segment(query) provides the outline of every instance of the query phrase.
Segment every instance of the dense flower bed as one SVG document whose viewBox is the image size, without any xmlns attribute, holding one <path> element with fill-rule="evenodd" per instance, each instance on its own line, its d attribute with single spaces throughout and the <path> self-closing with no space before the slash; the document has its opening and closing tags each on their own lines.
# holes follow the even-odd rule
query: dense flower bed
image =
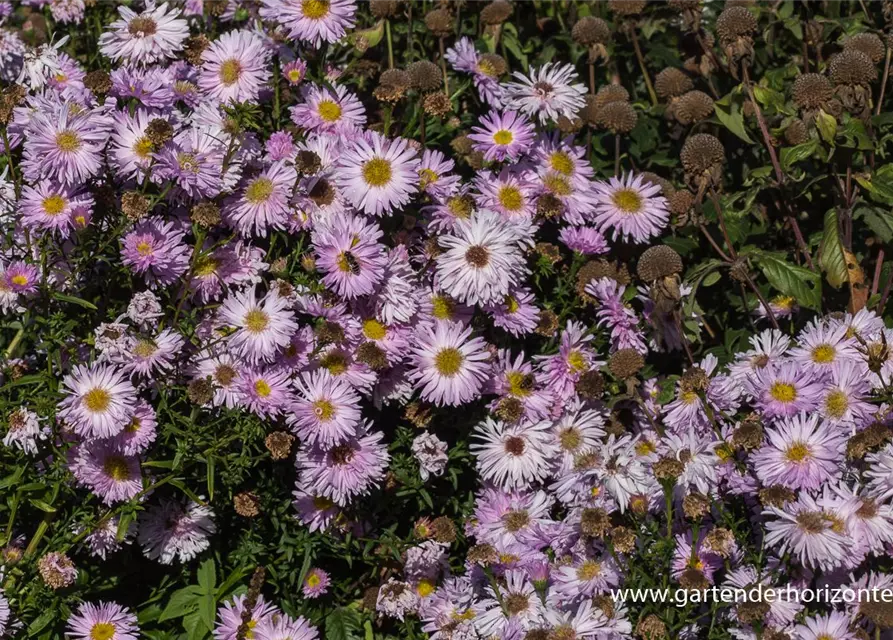
<svg viewBox="0 0 893 640">
<path fill-rule="evenodd" d="M 527 2 L 398 2 L 394 0 L 196 0 L 116 4 L 82 0 L 0 1 L 0 311 L 0 435 L 0 638 L 312 640 L 411 638 L 536 640 L 701 638 L 855 640 L 893 629 L 893 604 L 875 595 L 852 602 L 724 601 L 699 597 L 714 587 L 893 589 L 892 333 L 886 311 L 893 273 L 884 253 L 893 236 L 893 173 L 886 162 L 893 125 L 886 106 L 893 15 L 888 2 Z M 663 588 L 685 594 L 684 603 L 612 598 L 617 588 Z"/>
</svg>

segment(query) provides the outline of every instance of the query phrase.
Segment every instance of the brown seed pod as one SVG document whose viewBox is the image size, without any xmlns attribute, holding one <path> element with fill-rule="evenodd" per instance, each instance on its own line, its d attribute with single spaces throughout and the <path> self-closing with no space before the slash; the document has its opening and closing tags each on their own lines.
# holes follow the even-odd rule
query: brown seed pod
<svg viewBox="0 0 893 640">
<path fill-rule="evenodd" d="M 832 58 L 829 64 L 829 76 L 833 84 L 851 86 L 867 86 L 877 79 L 877 69 L 867 54 L 857 50 L 845 50 Z"/>
<path fill-rule="evenodd" d="M 790 145 L 798 145 L 807 142 L 809 139 L 808 129 L 803 121 L 799 119 L 794 119 L 784 131 L 784 137 L 786 142 Z"/>
<path fill-rule="evenodd" d="M 880 37 L 873 33 L 860 33 L 847 38 L 843 44 L 844 51 L 850 51 L 855 50 L 865 54 L 876 64 L 884 58 L 886 53 L 886 47 Z"/>
<path fill-rule="evenodd" d="M 571 35 L 574 41 L 583 46 L 591 46 L 599 44 L 608 44 L 611 40 L 611 30 L 607 23 L 600 18 L 589 16 L 582 17 L 574 24 Z"/>
<path fill-rule="evenodd" d="M 640 257 L 637 264 L 637 273 L 640 279 L 648 284 L 660 279 L 676 275 L 681 273 L 683 269 L 682 259 L 676 251 L 667 245 L 658 245 L 649 248 Z"/>
<path fill-rule="evenodd" d="M 663 98 L 670 98 L 680 96 L 693 89 L 693 84 L 691 79 L 682 71 L 674 67 L 668 67 L 659 72 L 655 77 L 654 86 L 656 93 Z"/>
<path fill-rule="evenodd" d="M 710 96 L 703 92 L 696 90 L 688 92 L 680 97 L 675 104 L 674 114 L 678 122 L 687 125 L 703 121 L 712 116 L 714 112 L 714 101 Z"/>
<path fill-rule="evenodd" d="M 498 25 L 503 23 L 513 14 L 513 8 L 511 4 L 504 0 L 494 0 L 481 9 L 480 18 L 481 22 L 486 25 Z"/>
<path fill-rule="evenodd" d="M 609 0 L 609 7 L 614 14 L 618 16 L 635 16 L 641 14 L 645 8 L 647 4 L 646 0 Z"/>
<path fill-rule="evenodd" d="M 628 133 L 634 128 L 638 120 L 637 113 L 630 103 L 626 102 L 610 102 L 599 109 L 597 116 L 598 125 L 614 133 Z"/>
<path fill-rule="evenodd" d="M 720 141 L 714 135 L 701 133 L 688 138 L 683 146 L 680 156 L 681 163 L 689 177 L 697 183 L 703 178 L 708 178 L 714 183 L 718 182 L 722 166 L 725 160 L 725 150 Z"/>
<path fill-rule="evenodd" d="M 384 19 L 393 16 L 396 12 L 398 4 L 396 0 L 369 0 L 369 6 L 370 12 L 375 18 Z"/>
<path fill-rule="evenodd" d="M 829 79 L 823 75 L 816 73 L 809 73 L 798 76 L 794 82 L 792 89 L 792 96 L 795 103 L 799 108 L 807 110 L 817 110 L 825 107 L 833 97 L 833 87 Z"/>
<path fill-rule="evenodd" d="M 739 6 L 732 6 L 723 10 L 717 19 L 716 24 L 716 32 L 720 39 L 720 42 L 725 46 L 736 42 L 738 38 L 749 38 L 756 32 L 758 25 L 757 20 L 753 14 L 746 8 Z"/>
<path fill-rule="evenodd" d="M 423 110 L 429 115 L 436 117 L 442 118 L 449 114 L 452 110 L 452 105 L 449 96 L 442 92 L 435 92 L 426 95 L 423 101 Z"/>
<path fill-rule="evenodd" d="M 436 90 L 442 85 L 443 80 L 440 67 L 428 60 L 421 60 L 411 64 L 407 69 L 411 82 L 411 86 L 415 89 L 425 92 Z"/>
<path fill-rule="evenodd" d="M 643 357 L 636 349 L 626 348 L 617 351 L 610 356 L 608 363 L 608 368 L 612 374 L 621 380 L 634 377 L 644 366 L 645 362 Z"/>
<path fill-rule="evenodd" d="M 436 9 L 427 13 L 424 18 L 424 22 L 427 28 L 437 37 L 445 37 L 452 34 L 454 26 L 453 17 L 451 13 L 444 9 Z"/>
</svg>

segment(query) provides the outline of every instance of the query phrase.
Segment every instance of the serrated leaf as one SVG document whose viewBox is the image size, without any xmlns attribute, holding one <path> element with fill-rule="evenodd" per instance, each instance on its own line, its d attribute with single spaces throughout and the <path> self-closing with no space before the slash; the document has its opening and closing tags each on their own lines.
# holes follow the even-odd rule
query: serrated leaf
<svg viewBox="0 0 893 640">
<path fill-rule="evenodd" d="M 750 137 L 746 130 L 744 123 L 743 114 L 738 104 L 731 100 L 727 111 L 719 102 L 715 103 L 714 108 L 717 117 L 723 125 L 731 132 L 744 141 L 750 144 L 754 144 L 754 142 Z"/>
<path fill-rule="evenodd" d="M 358 640 L 360 636 L 358 634 L 360 627 L 360 616 L 355 610 L 345 607 L 339 607 L 331 612 L 325 619 L 325 636 L 326 640 Z"/>
<path fill-rule="evenodd" d="M 836 209 L 831 209 L 824 215 L 824 228 L 822 240 L 819 250 L 818 261 L 831 287 L 838 288 L 847 281 L 847 268 L 844 254 L 844 250 L 839 237 L 839 223 Z"/>
<path fill-rule="evenodd" d="M 784 295 L 792 296 L 801 306 L 815 310 L 820 310 L 821 304 L 821 279 L 819 275 L 805 268 L 791 264 L 778 254 L 763 252 L 756 252 L 754 256 L 762 272 L 769 282 L 771 286 Z"/>
</svg>

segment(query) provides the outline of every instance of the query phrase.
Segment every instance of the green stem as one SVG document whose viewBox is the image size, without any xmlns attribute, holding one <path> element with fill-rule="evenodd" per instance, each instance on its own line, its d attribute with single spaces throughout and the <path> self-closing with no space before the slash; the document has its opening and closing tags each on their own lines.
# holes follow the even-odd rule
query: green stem
<svg viewBox="0 0 893 640">
<path fill-rule="evenodd" d="M 385 20 L 385 25 L 386 37 L 388 52 L 388 61 L 389 69 L 394 69 L 394 63 L 393 48 L 391 30 L 390 24 L 390 20 Z"/>
</svg>

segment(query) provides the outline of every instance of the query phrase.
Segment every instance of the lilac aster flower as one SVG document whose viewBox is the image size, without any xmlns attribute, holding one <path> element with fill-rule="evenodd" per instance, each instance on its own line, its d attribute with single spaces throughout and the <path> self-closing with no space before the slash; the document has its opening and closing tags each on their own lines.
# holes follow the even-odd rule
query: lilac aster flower
<svg viewBox="0 0 893 640">
<path fill-rule="evenodd" d="M 485 587 L 485 596 L 480 602 L 483 612 L 474 619 L 475 629 L 484 637 L 497 637 L 502 638 L 511 637 L 506 631 L 512 629 L 520 629 L 519 637 L 523 637 L 524 632 L 543 622 L 546 608 L 530 579 L 523 570 L 510 570 L 505 573 L 505 586 L 500 588 L 502 593 L 497 595 L 492 586 Z M 510 599 L 513 605 L 510 609 L 503 607 L 502 603 Z"/>
<path fill-rule="evenodd" d="M 862 365 L 854 361 L 841 361 L 831 371 L 830 381 L 823 391 L 819 406 L 819 411 L 826 421 L 833 425 L 852 425 L 853 435 L 857 428 L 868 422 L 876 410 L 875 406 L 866 401 L 870 394 L 871 382 L 867 380 Z"/>
<path fill-rule="evenodd" d="M 87 438 L 106 438 L 122 431 L 134 416 L 136 397 L 135 390 L 123 371 L 111 366 L 99 364 L 94 364 L 89 367 L 78 365 L 62 380 L 62 390 L 65 395 L 59 406 L 59 416 L 73 427 L 76 433 Z"/>
<path fill-rule="evenodd" d="M 505 218 L 511 220 L 520 218 L 531 219 L 536 211 L 536 185 L 529 179 L 532 174 L 505 168 L 495 175 L 487 171 L 480 172 L 474 179 L 474 186 L 479 193 L 474 196 L 478 209 L 486 209 L 498 212 Z"/>
<path fill-rule="evenodd" d="M 390 140 L 373 132 L 369 141 L 358 140 L 344 150 L 336 168 L 337 182 L 349 202 L 367 214 L 381 216 L 391 214 L 409 203 L 412 194 L 417 192 L 419 160 L 416 152 L 410 147 L 405 139 L 399 138 Z"/>
<path fill-rule="evenodd" d="M 409 583 L 390 577 L 388 581 L 379 588 L 376 605 L 376 611 L 392 618 L 402 621 L 409 615 L 417 611 L 419 604 L 419 598 Z"/>
<path fill-rule="evenodd" d="M 97 111 L 78 107 L 71 102 L 67 102 L 49 111 L 40 109 L 33 113 L 27 127 L 22 167 L 25 177 L 34 184 L 45 179 L 53 180 L 64 185 L 79 186 L 98 173 L 101 169 L 102 151 L 109 137 L 110 119 Z"/>
<path fill-rule="evenodd" d="M 329 447 L 345 441 L 354 436 L 360 423 L 361 415 L 359 407 L 360 397 L 345 381 L 335 378 L 327 370 L 323 369 L 310 373 L 304 373 L 294 382 L 298 392 L 288 419 L 298 437 L 304 442 Z"/>
<path fill-rule="evenodd" d="M 139 516 L 138 541 L 147 557 L 163 564 L 172 564 L 177 558 L 181 562 L 187 562 L 209 547 L 208 537 L 216 531 L 213 519 L 213 512 L 209 507 L 200 505 L 190 500 L 166 499 L 148 509 Z"/>
<path fill-rule="evenodd" d="M 517 110 L 531 118 L 536 117 L 542 123 L 557 121 L 560 115 L 572 120 L 585 104 L 584 97 L 587 91 L 584 85 L 578 82 L 578 77 L 572 64 L 547 63 L 541 67 L 532 69 L 528 76 L 518 71 L 512 75 L 520 81 L 505 84 L 504 104 L 508 107 Z"/>
<path fill-rule="evenodd" d="M 324 531 L 330 527 L 342 510 L 330 499 L 324 496 L 310 494 L 297 489 L 293 494 L 295 498 L 292 503 L 298 513 L 297 518 L 311 533 L 317 531 Z"/>
<path fill-rule="evenodd" d="M 3 274 L 3 280 L 6 288 L 11 291 L 17 294 L 28 294 L 37 291 L 38 285 L 40 281 L 40 273 L 38 267 L 20 260 L 16 260 L 9 263 L 6 267 Z"/>
<path fill-rule="evenodd" d="M 287 131 L 277 131 L 271 134 L 265 145 L 268 160 L 274 163 L 282 161 L 287 159 L 294 154 L 296 149 L 292 135 Z"/>
<path fill-rule="evenodd" d="M 454 69 L 472 74 L 474 85 L 483 101 L 490 106 L 498 108 L 502 106 L 505 91 L 503 86 L 498 81 L 499 74 L 492 62 L 478 53 L 471 39 L 467 37 L 462 37 L 450 48 L 446 50 L 445 58 Z"/>
<path fill-rule="evenodd" d="M 854 362 L 862 359 L 857 349 L 855 340 L 847 336 L 848 329 L 845 325 L 829 326 L 826 322 L 817 321 L 809 324 L 798 336 L 798 343 L 789 353 L 791 360 L 798 363 L 804 368 L 811 371 L 818 376 L 823 375 L 844 361 Z"/>
<path fill-rule="evenodd" d="M 246 368 L 240 374 L 238 383 L 239 399 L 239 404 L 262 418 L 279 416 L 292 402 L 292 394 L 287 371 L 276 367 L 266 368 Z"/>
<path fill-rule="evenodd" d="M 339 505 L 346 505 L 354 496 L 364 495 L 382 480 L 389 457 L 386 446 L 382 444 L 383 434 L 379 432 L 361 432 L 357 436 L 330 449 L 324 449 L 317 446 L 306 448 L 299 452 L 296 462 L 300 476 L 300 485 L 317 494 L 329 498 Z"/>
<path fill-rule="evenodd" d="M 470 447 L 477 458 L 477 467 L 481 477 L 504 489 L 523 488 L 534 482 L 543 481 L 549 474 L 551 457 L 557 452 L 549 433 L 551 424 L 546 422 L 510 425 L 488 418 L 475 428 L 473 435 L 481 442 L 473 442 Z"/>
<path fill-rule="evenodd" d="M 514 111 L 499 112 L 494 110 L 487 115 L 480 118 L 480 125 L 472 126 L 472 133 L 468 137 L 475 143 L 474 148 L 484 153 L 484 159 L 490 161 L 516 160 L 530 149 L 534 140 L 534 127 L 525 118 Z"/>
<path fill-rule="evenodd" d="M 269 61 L 270 53 L 260 38 L 250 30 L 229 31 L 213 42 L 202 54 L 202 70 L 198 82 L 198 86 L 206 96 L 221 102 L 253 102 L 257 100 L 261 89 L 267 82 L 271 75 L 267 66 Z"/>
<path fill-rule="evenodd" d="M 184 343 L 183 337 L 172 329 L 165 329 L 153 337 L 145 336 L 134 339 L 132 345 L 128 351 L 115 359 L 116 363 L 121 364 L 124 370 L 132 374 L 148 378 L 166 374 L 171 371 Z"/>
<path fill-rule="evenodd" d="M 223 604 L 218 610 L 218 621 L 214 628 L 213 633 L 215 640 L 237 640 L 247 604 L 245 595 L 238 595 Z M 248 626 L 252 634 L 258 626 L 272 620 L 274 616 L 278 617 L 281 615 L 277 607 L 265 601 L 263 595 L 259 595 L 248 617 Z"/>
<path fill-rule="evenodd" d="M 591 215 L 592 220 L 602 232 L 612 231 L 612 239 L 621 239 L 641 244 L 647 242 L 649 238 L 659 235 L 670 219 L 667 200 L 660 195 L 660 186 L 647 182 L 639 175 L 628 174 L 621 178 L 611 177 L 608 182 L 595 183 L 595 192 L 596 206 Z"/>
<path fill-rule="evenodd" d="M 166 58 L 174 58 L 181 49 L 183 42 L 189 35 L 189 29 L 186 20 L 180 18 L 180 12 L 172 8 L 166 3 L 137 14 L 127 6 L 118 7 L 119 19 L 111 23 L 99 39 L 99 46 L 103 54 L 115 61 L 126 60 L 134 64 L 150 64 Z"/>
<path fill-rule="evenodd" d="M 804 619 L 803 623 L 798 625 L 793 629 L 794 637 L 803 640 L 823 640 L 827 638 L 833 638 L 837 640 L 856 640 L 861 636 L 850 630 L 851 621 L 848 616 L 840 612 L 833 611 L 828 615 L 818 615 Z"/>
<path fill-rule="evenodd" d="M 648 349 L 641 331 L 638 326 L 639 322 L 637 315 L 633 309 L 624 301 L 623 296 L 626 288 L 613 279 L 605 277 L 592 281 L 583 290 L 598 301 L 598 308 L 595 315 L 598 319 L 597 326 L 602 327 L 610 327 L 611 345 L 612 352 L 627 348 L 634 349 L 643 355 L 648 355 Z"/>
<path fill-rule="evenodd" d="M 55 184 L 48 180 L 42 180 L 34 186 L 24 185 L 19 205 L 22 216 L 20 221 L 24 227 L 33 231 L 48 232 L 53 235 L 57 235 L 62 239 L 66 239 L 76 227 L 76 219 L 80 216 L 90 217 L 94 204 L 94 198 L 88 193 L 79 193 L 79 190 Z"/>
<path fill-rule="evenodd" d="M 157 164 L 153 173 L 153 181 L 173 181 L 188 196 L 194 198 L 211 198 L 217 196 L 223 187 L 223 178 L 221 174 L 225 150 L 217 136 L 206 130 L 192 128 L 175 135 L 173 143 L 169 143 L 159 152 L 155 154 Z"/>
<path fill-rule="evenodd" d="M 302 91 L 304 102 L 291 107 L 291 118 L 294 123 L 306 130 L 321 132 L 336 132 L 365 126 L 366 120 L 365 109 L 355 94 L 348 91 L 346 87 L 335 83 L 331 88 L 314 85 L 307 86 Z"/>
<path fill-rule="evenodd" d="M 451 173 L 455 167 L 455 162 L 439 151 L 426 148 L 423 152 L 419 169 L 420 190 L 434 198 L 442 199 L 447 198 L 455 193 L 461 180 L 459 176 Z"/>
<path fill-rule="evenodd" d="M 39 416 L 35 413 L 21 406 L 9 414 L 7 421 L 7 431 L 2 440 L 3 444 L 8 447 L 14 447 L 26 453 L 33 455 L 37 453 L 38 441 L 47 439 L 51 433 L 49 427 L 40 427 Z"/>
<path fill-rule="evenodd" d="M 153 160 L 154 146 L 145 133 L 150 121 L 155 118 L 143 109 L 137 109 L 133 115 L 123 112 L 116 114 L 114 127 L 109 148 L 118 176 L 127 179 L 139 179 L 144 172 L 148 170 Z"/>
<path fill-rule="evenodd" d="M 318 640 L 320 636 L 317 629 L 302 617 L 294 619 L 286 615 L 276 614 L 267 617 L 253 628 L 253 637 L 257 640 Z"/>
<path fill-rule="evenodd" d="M 327 592 L 331 581 L 328 573 L 321 569 L 313 567 L 308 572 L 303 582 L 302 589 L 302 593 L 305 598 L 314 599 L 323 595 Z"/>
<path fill-rule="evenodd" d="M 599 255 L 609 252 L 609 246 L 602 233 L 595 228 L 590 226 L 567 226 L 562 228 L 559 234 L 559 238 L 563 244 L 573 251 L 577 251 L 585 255 Z"/>
<path fill-rule="evenodd" d="M 300 84 L 305 77 L 307 65 L 302 59 L 297 59 L 285 64 L 282 68 L 282 77 L 292 86 L 296 86 Z"/>
<path fill-rule="evenodd" d="M 244 236 L 258 235 L 265 238 L 269 230 L 280 230 L 285 229 L 290 211 L 289 200 L 297 175 L 294 169 L 282 162 L 277 162 L 257 176 L 247 181 L 239 195 L 229 203 L 225 211 L 230 223 Z"/>
<path fill-rule="evenodd" d="M 80 483 L 88 487 L 107 505 L 130 500 L 142 491 L 142 479 L 139 459 L 134 456 L 125 456 L 111 442 L 100 440 L 94 440 L 79 444 L 73 455 L 70 465 L 73 474 Z"/>
<path fill-rule="evenodd" d="M 115 447 L 125 456 L 135 456 L 145 451 L 155 440 L 157 423 L 155 410 L 145 400 L 138 400 L 133 416 L 125 428 L 113 437 L 112 441 Z"/>
<path fill-rule="evenodd" d="M 137 617 L 127 608 L 112 602 L 104 602 L 100 601 L 97 605 L 89 602 L 80 604 L 76 612 L 71 615 L 67 621 L 65 637 L 80 640 L 137 640 L 140 636 L 137 624 Z"/>
<path fill-rule="evenodd" d="M 184 241 L 184 232 L 178 228 L 175 222 L 165 221 L 158 217 L 150 217 L 136 223 L 131 231 L 126 234 L 121 241 L 121 252 L 122 262 L 138 274 L 142 274 L 151 287 L 164 287 L 177 281 L 186 271 L 189 266 L 191 249 Z"/>
<path fill-rule="evenodd" d="M 792 416 L 804 411 L 808 412 L 817 407 L 822 391 L 821 384 L 807 371 L 795 363 L 789 361 L 776 365 L 769 365 L 755 372 L 756 404 L 768 417 L 779 417 Z"/>
<path fill-rule="evenodd" d="M 135 100 L 144 107 L 149 107 L 159 109 L 168 109 L 173 106 L 176 97 L 174 79 L 169 68 L 165 69 L 153 67 L 145 69 L 123 67 L 111 71 L 112 87 L 109 94 L 125 101 Z"/>
<path fill-rule="evenodd" d="M 228 296 L 219 310 L 219 317 L 221 322 L 237 330 L 228 337 L 228 344 L 233 351 L 252 362 L 270 362 L 278 351 L 288 345 L 292 335 L 297 331 L 298 327 L 294 320 L 294 313 L 290 310 L 287 299 L 280 297 L 274 289 L 259 300 L 255 297 L 254 288 Z"/>
<path fill-rule="evenodd" d="M 795 502 L 786 504 L 784 508 L 770 507 L 764 514 L 777 516 L 765 524 L 767 534 L 764 542 L 770 547 L 776 547 L 779 553 L 791 552 L 806 568 L 820 568 L 824 570 L 830 570 L 842 564 L 847 554 L 850 543 L 845 534 L 839 533 L 834 516 L 823 510 L 807 492 L 801 492 Z"/>
<path fill-rule="evenodd" d="M 422 481 L 426 483 L 431 475 L 440 476 L 445 469 L 448 458 L 448 445 L 431 432 L 423 432 L 413 440 L 411 450 L 419 465 L 419 470 Z"/>
<path fill-rule="evenodd" d="M 322 230 L 315 234 L 314 241 L 317 257 L 317 266 L 324 274 L 322 281 L 324 285 L 342 297 L 350 299 L 373 292 L 382 279 L 386 260 L 384 248 L 378 240 L 384 235 L 377 224 L 364 222 L 361 218 L 338 217 L 330 229 Z"/>
<path fill-rule="evenodd" d="M 262 0 L 261 17 L 279 22 L 286 28 L 289 38 L 305 41 L 315 48 L 319 48 L 324 42 L 333 43 L 345 37 L 347 30 L 354 26 L 355 20 L 356 4 L 355 0 Z"/>
<path fill-rule="evenodd" d="M 456 324 L 437 324 L 434 328 L 416 334 L 417 343 L 412 350 L 412 360 L 414 368 L 410 371 L 409 376 L 424 399 L 437 405 L 459 405 L 470 401 L 479 395 L 484 381 L 489 375 L 489 354 L 486 349 L 486 344 L 482 338 L 469 339 L 473 330 Z"/>
</svg>

